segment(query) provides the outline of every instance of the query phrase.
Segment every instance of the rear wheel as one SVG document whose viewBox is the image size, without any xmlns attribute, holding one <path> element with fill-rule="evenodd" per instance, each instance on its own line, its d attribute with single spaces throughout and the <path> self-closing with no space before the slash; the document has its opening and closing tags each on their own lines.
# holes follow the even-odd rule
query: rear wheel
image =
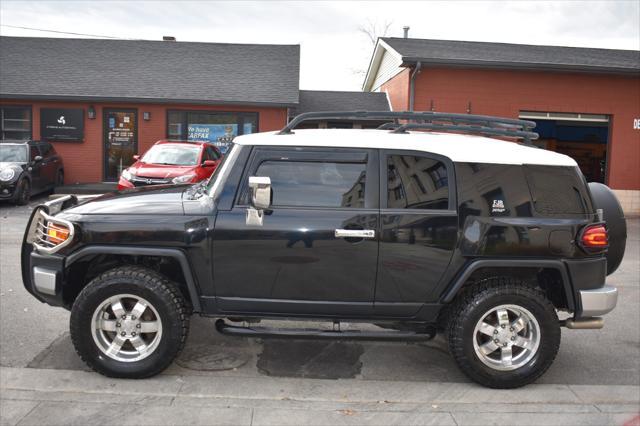
<svg viewBox="0 0 640 426">
<path fill-rule="evenodd" d="M 81 292 L 73 304 L 70 323 L 72 341 L 78 353 L 85 363 L 96 371 L 109 377 L 143 378 L 155 375 L 169 366 L 185 344 L 189 323 L 188 310 L 180 291 L 164 277 L 151 270 L 135 266 L 124 266 L 106 272 L 91 281 Z"/>
<path fill-rule="evenodd" d="M 558 351 L 560 342 L 560 328 L 555 308 L 540 290 L 512 278 L 493 278 L 475 284 L 462 294 L 451 310 L 447 327 L 450 351 L 462 371 L 473 380 L 483 385 L 494 388 L 513 388 L 523 386 L 536 380 L 550 367 Z"/>
</svg>

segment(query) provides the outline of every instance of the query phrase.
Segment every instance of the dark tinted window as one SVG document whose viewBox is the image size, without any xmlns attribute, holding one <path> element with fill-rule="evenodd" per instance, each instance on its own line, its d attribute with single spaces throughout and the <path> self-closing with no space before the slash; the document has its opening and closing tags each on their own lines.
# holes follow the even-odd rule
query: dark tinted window
<svg viewBox="0 0 640 426">
<path fill-rule="evenodd" d="M 53 148 L 51 144 L 47 142 L 42 142 L 38 144 L 42 157 L 48 157 L 54 154 L 52 150 Z"/>
<path fill-rule="evenodd" d="M 365 175 L 366 163 L 305 162 L 287 161 L 267 161 L 260 164 L 255 176 L 267 176 L 271 179 L 273 194 L 273 206 L 337 207 L 364 208 Z"/>
<path fill-rule="evenodd" d="M 428 157 L 415 156 L 389 155 L 387 159 L 387 208 L 433 209 L 448 209 L 448 182 L 446 166 L 441 162 Z"/>
<path fill-rule="evenodd" d="M 210 160 L 217 160 L 221 157 L 220 156 L 218 152 L 215 148 L 211 146 L 207 146 L 205 150 L 205 159 Z"/>
<path fill-rule="evenodd" d="M 587 213 L 587 206 L 585 188 L 581 173 L 577 167 L 551 166 L 529 165 L 525 167 L 526 169 L 526 174 L 534 204 L 534 207 L 537 212 L 543 214 L 573 214 Z"/>
<path fill-rule="evenodd" d="M 38 146 L 35 144 L 30 144 L 30 160 L 33 161 L 34 161 L 36 156 L 41 156 L 40 150 Z"/>
</svg>

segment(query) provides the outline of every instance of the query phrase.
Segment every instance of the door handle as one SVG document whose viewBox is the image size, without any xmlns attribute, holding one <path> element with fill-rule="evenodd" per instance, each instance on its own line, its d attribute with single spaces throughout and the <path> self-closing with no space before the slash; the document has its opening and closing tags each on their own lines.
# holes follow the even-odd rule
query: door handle
<svg viewBox="0 0 640 426">
<path fill-rule="evenodd" d="M 335 238 L 375 238 L 375 230 L 369 230 L 347 229 L 335 229 Z"/>
</svg>

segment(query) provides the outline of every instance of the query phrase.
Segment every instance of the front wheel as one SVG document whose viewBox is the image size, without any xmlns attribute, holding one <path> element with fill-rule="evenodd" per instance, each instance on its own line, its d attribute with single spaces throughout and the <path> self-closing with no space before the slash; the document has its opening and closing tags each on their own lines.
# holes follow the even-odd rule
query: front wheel
<svg viewBox="0 0 640 426">
<path fill-rule="evenodd" d="M 17 205 L 27 205 L 31 198 L 31 182 L 26 178 L 22 178 L 18 183 L 15 191 L 14 200 Z"/>
<path fill-rule="evenodd" d="M 135 266 L 124 266 L 107 271 L 90 282 L 81 292 L 73 304 L 70 322 L 71 338 L 78 354 L 89 367 L 106 376 L 126 378 L 143 378 L 153 376 L 168 367 L 185 344 L 189 323 L 188 309 L 179 290 L 164 277 L 151 270 Z"/>
<path fill-rule="evenodd" d="M 523 386 L 536 380 L 550 367 L 558 351 L 560 342 L 560 328 L 555 308 L 539 289 L 510 278 L 493 278 L 473 285 L 462 295 L 452 308 L 447 328 L 450 351 L 463 372 L 474 381 L 492 388 L 513 388 Z"/>
</svg>

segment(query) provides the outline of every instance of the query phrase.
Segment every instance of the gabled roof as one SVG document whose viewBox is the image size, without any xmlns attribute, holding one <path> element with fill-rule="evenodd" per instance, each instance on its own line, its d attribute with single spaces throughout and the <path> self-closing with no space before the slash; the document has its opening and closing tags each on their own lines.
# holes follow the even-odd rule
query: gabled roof
<svg viewBox="0 0 640 426">
<path fill-rule="evenodd" d="M 369 90 L 382 56 L 385 51 L 397 57 L 405 67 L 419 62 L 423 65 L 515 69 L 551 71 L 570 71 L 600 73 L 640 74 L 640 50 L 623 50 L 531 45 L 499 43 L 403 38 L 380 38 L 375 49 L 364 84 L 364 89 Z"/>
<path fill-rule="evenodd" d="M 279 45 L 200 43 L 184 42 L 46 38 L 0 37 L 0 96 L 4 98 L 77 100 L 120 100 L 143 102 L 163 102 L 209 104 L 230 104 L 286 106 L 298 104 L 300 45 Z"/>
<path fill-rule="evenodd" d="M 290 116 L 294 116 L 306 112 L 341 111 L 389 111 L 390 108 L 386 93 L 372 92 L 340 91 L 328 91 L 300 90 L 298 106 L 290 109 Z"/>
</svg>

